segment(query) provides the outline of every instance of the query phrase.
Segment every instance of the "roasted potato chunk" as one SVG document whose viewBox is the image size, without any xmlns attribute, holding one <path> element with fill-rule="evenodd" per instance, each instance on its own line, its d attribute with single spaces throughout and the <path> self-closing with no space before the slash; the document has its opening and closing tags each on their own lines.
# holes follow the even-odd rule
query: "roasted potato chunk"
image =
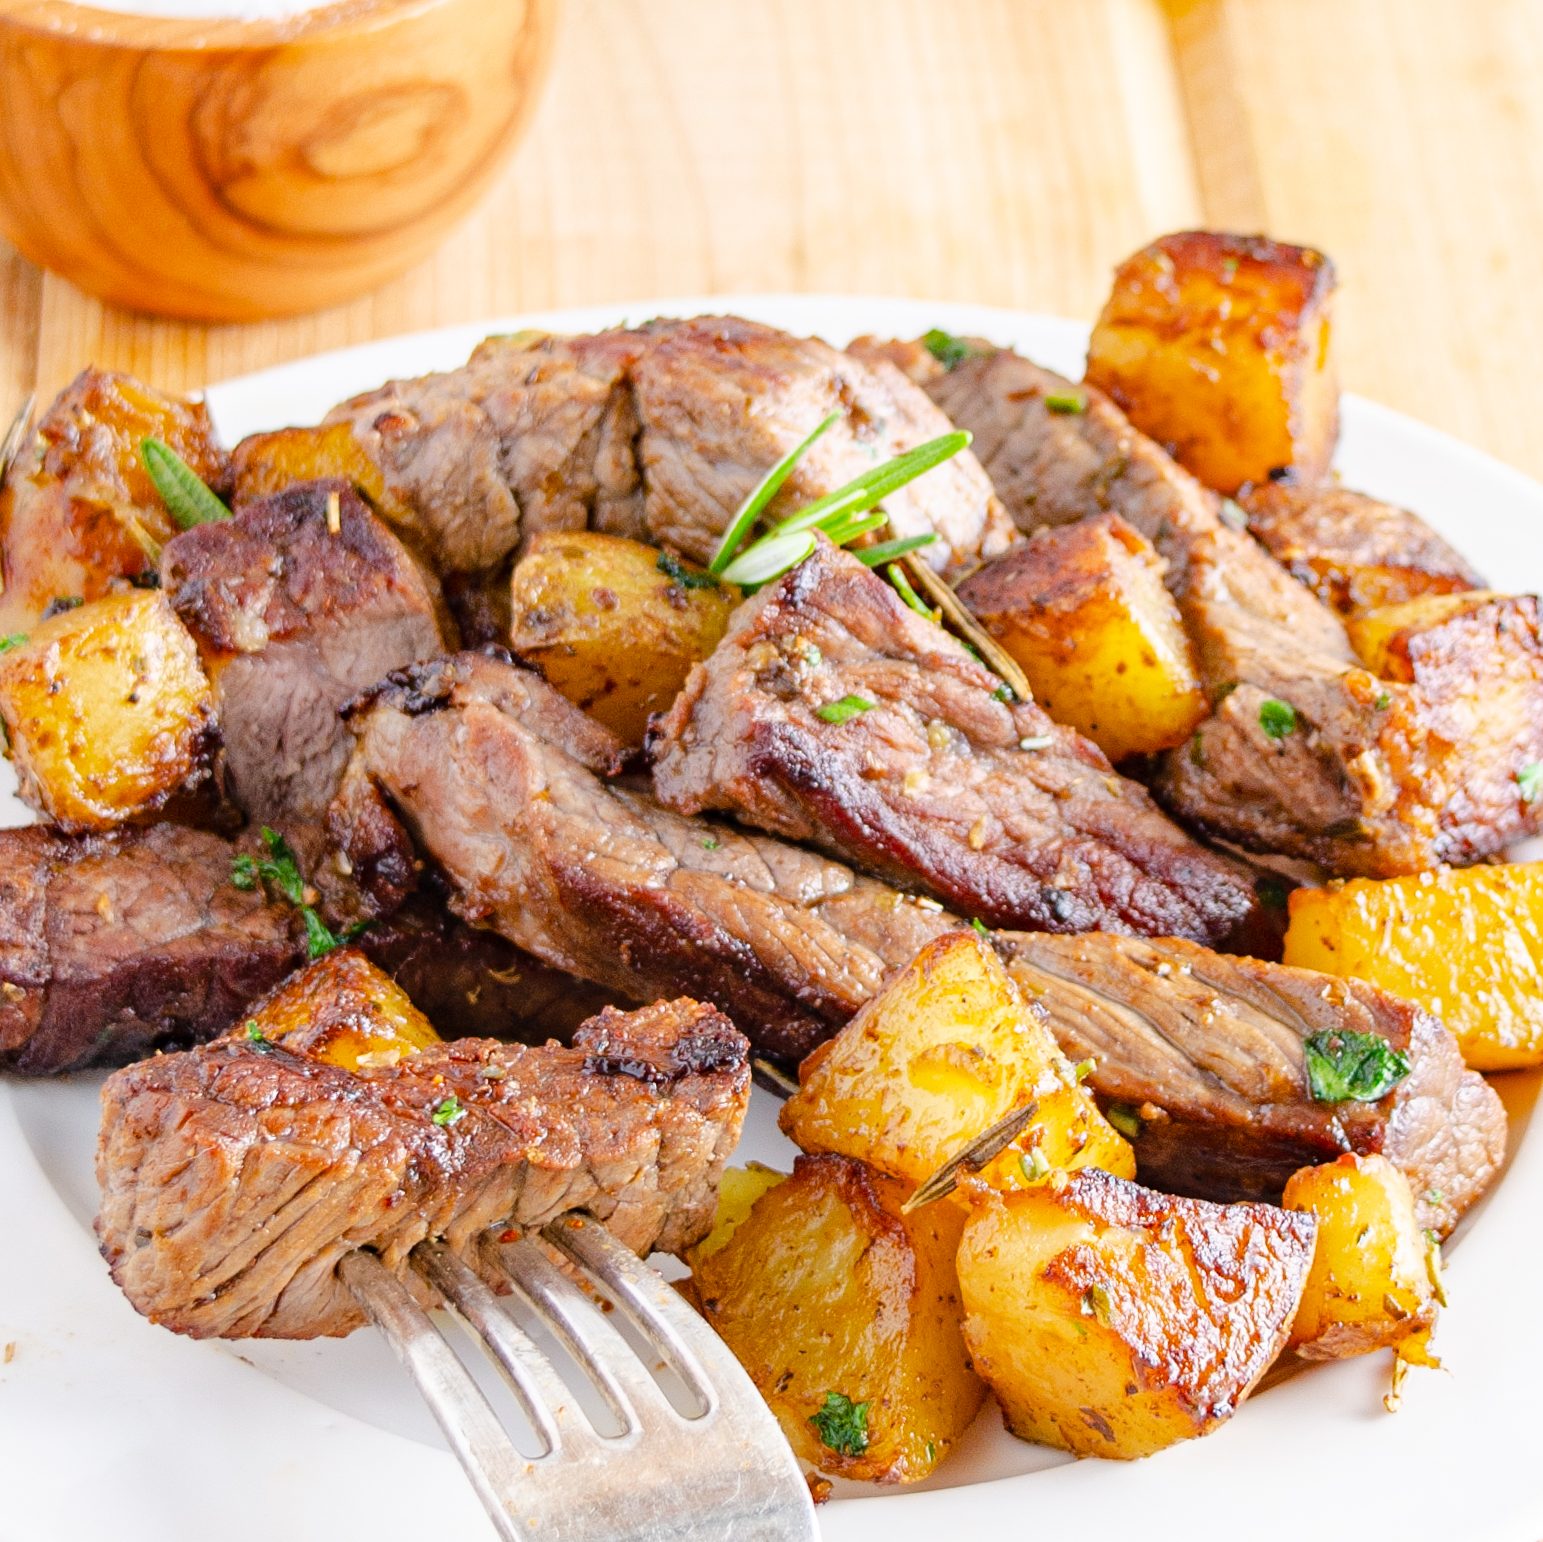
<svg viewBox="0 0 1543 1542">
<path fill-rule="evenodd" d="M 1386 880 L 1357 879 L 1325 888 L 1303 888 L 1291 892 L 1283 961 L 1288 964 L 1363 981 L 1426 1007 L 1453 1031 L 1467 1064 L 1479 1070 L 1498 1070 L 1543 1063 L 1543 864 L 1511 864 L 1442 871 Z M 1540 797 L 1543 767 L 1528 786 Z"/>
<path fill-rule="evenodd" d="M 1109 395 L 1138 429 L 1157 440 L 1206 485 L 1227 494 L 1285 471 L 1295 483 L 1312 486 L 1328 471 L 1338 433 L 1338 389 L 1330 351 L 1330 310 L 1336 280 L 1331 262 L 1319 252 L 1253 237 L 1195 230 L 1163 237 L 1122 263 L 1090 341 L 1086 380 Z"/>
<path fill-rule="evenodd" d="M 1182 744 L 1209 710 L 1177 607 L 1163 582 L 1163 563 L 1148 541 L 1116 514 L 1107 513 L 1072 524 L 1042 528 L 1027 542 L 980 570 L 959 587 L 959 597 L 1022 668 L 1038 702 L 1052 718 L 1080 730 L 1115 762 L 1131 754 L 1150 754 Z"/>
<path fill-rule="evenodd" d="M 1507 609 L 1527 606 L 1531 598 L 1483 590 L 1444 594 L 1429 594 L 1352 616 L 1345 625 L 1351 644 L 1367 668 L 1382 679 L 1433 686 L 1463 684 L 1459 678 L 1442 679 L 1438 672 L 1466 666 L 1470 658 L 1478 666 L 1484 663 L 1483 646 Z"/>
<path fill-rule="evenodd" d="M 291 1053 L 353 1071 L 365 1066 L 389 1065 L 441 1041 L 439 1036 L 398 984 L 354 948 L 333 950 L 292 976 L 255 1006 L 234 1034 L 254 1042 L 281 1043 Z"/>
<path fill-rule="evenodd" d="M 213 698 L 194 643 L 163 594 L 131 589 L 56 614 L 0 657 L 0 709 L 24 800 L 71 831 L 101 830 L 155 812 L 181 791 L 207 778 L 215 721 Z"/>
<path fill-rule="evenodd" d="M 787 1175 L 759 1163 L 752 1162 L 743 1168 L 726 1167 L 719 1181 L 716 1212 L 713 1227 L 706 1237 L 685 1252 L 686 1261 L 693 1268 L 710 1258 L 727 1244 L 762 1195 L 786 1180 Z"/>
<path fill-rule="evenodd" d="M 1285 1209 L 1312 1214 L 1317 1222 L 1317 1238 L 1312 1265 L 1289 1341 L 1303 1357 L 1319 1359 L 1349 1358 L 1383 1348 L 1408 1347 L 1414 1359 L 1429 1359 L 1423 1347 L 1435 1322 L 1439 1281 L 1435 1251 L 1417 1224 L 1413 1195 L 1406 1177 L 1381 1155 L 1346 1154 L 1333 1163 L 1301 1169 L 1288 1181 L 1282 1198 Z"/>
<path fill-rule="evenodd" d="M 983 1401 L 984 1389 L 965 1361 L 954 1261 L 965 1212 L 944 1203 L 902 1214 L 905 1188 L 842 1156 L 799 1157 L 790 1177 L 763 1194 L 721 1247 L 693 1259 L 693 1283 L 704 1315 L 738 1357 L 777 1417 L 798 1457 L 832 1475 L 906 1483 L 925 1477 L 959 1440 Z"/>
<path fill-rule="evenodd" d="M 126 376 L 87 369 L 56 399 L 39 422 L 33 442 L 22 450 L 0 490 L 0 560 L 4 581 L 0 601 L 0 634 L 29 631 L 55 600 L 92 600 L 106 594 L 125 579 L 156 570 L 160 546 L 178 530 L 154 486 L 140 456 L 144 439 L 158 438 L 183 458 L 205 482 L 222 491 L 228 480 L 227 458 L 216 442 L 212 423 L 202 402 L 163 395 Z"/>
<path fill-rule="evenodd" d="M 305 428 L 291 428 L 247 437 L 232 451 L 233 501 L 240 508 L 303 482 L 342 478 L 352 483 L 389 524 L 402 512 L 388 492 L 381 468 L 366 454 L 348 423 L 337 423 Z"/>
<path fill-rule="evenodd" d="M 740 591 L 676 557 L 646 544 L 600 532 L 543 532 L 535 536 L 513 571 L 511 647 L 518 656 L 538 669 L 551 685 L 630 744 L 641 745 L 649 716 L 668 707 L 679 692 L 692 665 L 706 657 L 722 637 Z"/>
<path fill-rule="evenodd" d="M 1015 1111 L 1036 1104 L 1034 1117 L 1013 1142 L 981 1171 L 986 1182 L 1008 1190 L 1039 1181 L 1051 1170 L 1094 1166 L 1130 1177 L 1136 1171 L 1131 1147 L 1106 1120 L 1049 1033 L 1031 1011 L 991 948 L 973 932 L 957 932 L 933 941 L 837 1034 L 810 1054 L 801 1067 L 801 1087 L 780 1112 L 781 1129 L 806 1151 L 832 1151 L 856 1158 L 915 1189 L 957 1154 Z"/>
<path fill-rule="evenodd" d="M 970 1360 L 999 1398 L 1009 1430 L 1021 1437 L 1081 1454 L 1133 1459 L 1212 1431 L 1235 1411 L 1286 1343 L 1312 1260 L 1314 1228 L 1311 1218 L 1261 1204 L 1221 1205 L 1163 1195 L 1091 1170 L 1008 1195 L 978 1186 L 957 1259 Z"/>
<path fill-rule="evenodd" d="M 1250 531 L 1284 567 L 1344 617 L 1430 595 L 1459 593 L 1485 588 L 1483 580 L 1459 554 L 1413 513 L 1353 491 L 1328 485 L 1312 489 L 1268 482 L 1241 495 Z"/>
</svg>

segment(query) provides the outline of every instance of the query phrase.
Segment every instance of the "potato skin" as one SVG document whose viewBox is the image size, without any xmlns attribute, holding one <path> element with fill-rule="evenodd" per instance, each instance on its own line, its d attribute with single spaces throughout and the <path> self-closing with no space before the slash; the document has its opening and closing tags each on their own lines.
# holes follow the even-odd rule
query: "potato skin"
<svg viewBox="0 0 1543 1542">
<path fill-rule="evenodd" d="M 155 550 L 178 530 L 144 467 L 139 448 L 146 437 L 161 439 L 219 493 L 228 485 L 227 457 L 217 444 L 211 419 L 202 402 L 161 394 L 124 375 L 91 369 L 82 373 L 52 404 L 39 422 L 33 443 L 21 451 L 0 492 L 0 559 L 5 586 L 0 598 L 0 634 L 31 630 L 54 599 L 98 599 L 129 578 L 155 571 Z"/>
<path fill-rule="evenodd" d="M 388 1064 L 442 1041 L 400 986 L 356 949 L 342 948 L 331 951 L 296 973 L 255 1006 L 234 1032 L 236 1036 L 282 1044 L 291 1053 L 354 1072 L 364 1065 Z"/>
<path fill-rule="evenodd" d="M 1287 1182 L 1282 1206 L 1315 1216 L 1317 1237 L 1312 1267 L 1291 1332 L 1290 1345 L 1306 1358 L 1335 1359 L 1356 1356 L 1381 1348 L 1397 1348 L 1416 1338 L 1421 1346 L 1435 1323 L 1438 1308 L 1430 1251 L 1416 1219 L 1413 1195 L 1405 1176 L 1381 1155 L 1346 1154 L 1333 1163 L 1302 1169 Z"/>
<path fill-rule="evenodd" d="M 1085 378 L 1110 396 L 1137 428 L 1163 444 L 1204 484 L 1227 495 L 1283 472 L 1301 485 L 1314 486 L 1328 471 L 1338 433 L 1338 389 L 1330 351 L 1330 309 L 1336 281 L 1332 263 L 1318 251 L 1259 238 L 1192 230 L 1163 237 L 1121 263 L 1091 339 Z"/>
<path fill-rule="evenodd" d="M 957 1261 L 971 1361 L 996 1394 L 1014 1435 L 1081 1454 L 1131 1459 L 1212 1431 L 1234 1413 L 1286 1343 L 1312 1259 L 1314 1222 L 1263 1204 L 1220 1205 L 1163 1195 L 1096 1171 L 1085 1171 L 1008 1195 L 976 1186 Z"/>
<path fill-rule="evenodd" d="M 947 934 L 931 943 L 839 1032 L 809 1055 L 800 1069 L 800 1089 L 780 1110 L 782 1131 L 807 1151 L 831 1151 L 854 1157 L 915 1189 L 955 1155 L 1013 1111 L 1035 1102 L 1038 1111 L 1024 1132 L 982 1171 L 985 1182 L 1012 1189 L 1035 1181 L 1035 1149 L 1051 1169 L 1097 1166 L 1130 1177 L 1136 1172 L 1133 1151 L 1103 1115 L 990 947 L 972 931 Z"/>
<path fill-rule="evenodd" d="M 740 592 L 657 548 L 622 537 L 595 532 L 538 532 L 515 567 L 511 583 L 512 614 L 510 646 L 519 658 L 534 666 L 553 687 L 632 746 L 642 744 L 650 714 L 665 710 L 679 692 L 692 665 L 706 657 L 722 637 Z"/>
<path fill-rule="evenodd" d="M 214 699 L 193 641 L 161 592 L 128 589 L 65 611 L 38 625 L 24 642 L 0 656 L 0 708 L 25 801 L 69 831 L 101 830 L 153 814 L 184 790 L 207 779 L 215 735 Z"/>
<path fill-rule="evenodd" d="M 1526 863 L 1443 870 L 1388 880 L 1355 879 L 1328 888 L 1301 888 L 1291 893 L 1283 962 L 1328 974 L 1360 979 L 1429 1009 L 1454 1033 L 1467 1065 L 1479 1070 L 1501 1070 L 1543 1063 L 1543 864 Z"/>
<path fill-rule="evenodd" d="M 1116 514 L 1107 512 L 1072 524 L 1042 528 L 1027 542 L 978 571 L 959 587 L 960 598 L 1025 672 L 1038 703 L 1058 721 L 1080 730 L 1116 762 L 1132 754 L 1151 754 L 1183 744 L 1209 710 L 1178 610 L 1163 581 L 1164 564 L 1148 541 Z"/>
<path fill-rule="evenodd" d="M 693 1262 L 693 1287 L 704 1314 L 740 1360 L 775 1414 L 799 1459 L 830 1474 L 891 1483 L 924 1478 L 958 1441 L 984 1400 L 984 1387 L 966 1363 L 954 1260 L 964 1216 L 957 1205 L 936 1204 L 902 1216 L 903 1187 L 842 1156 L 798 1157 L 792 1175 L 763 1194 L 723 1247 Z M 846 1455 L 826 1447 L 811 1420 L 831 1391 L 868 1406 L 866 1449 Z"/>
</svg>

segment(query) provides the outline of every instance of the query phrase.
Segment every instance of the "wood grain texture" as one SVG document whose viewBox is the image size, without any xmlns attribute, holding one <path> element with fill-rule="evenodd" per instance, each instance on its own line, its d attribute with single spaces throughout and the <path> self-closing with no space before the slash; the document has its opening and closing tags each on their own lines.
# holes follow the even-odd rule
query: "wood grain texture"
<svg viewBox="0 0 1543 1542">
<path fill-rule="evenodd" d="M 1524 263 L 1543 227 L 1543 11 L 1533 0 L 1445 8 L 1430 0 L 691 0 L 564 0 L 553 77 L 529 134 L 485 200 L 426 261 L 359 300 L 312 315 L 246 327 L 204 327 L 126 316 L 20 264 L 0 265 L 0 390 L 33 378 L 53 391 L 89 359 L 182 387 L 393 332 L 559 305 L 633 300 L 685 291 L 844 290 L 976 300 L 1093 317 L 1115 262 L 1156 233 L 1205 221 L 1323 245 L 1340 264 L 1339 345 L 1345 385 L 1420 415 L 1541 476 L 1543 308 L 1532 304 Z"/>
</svg>

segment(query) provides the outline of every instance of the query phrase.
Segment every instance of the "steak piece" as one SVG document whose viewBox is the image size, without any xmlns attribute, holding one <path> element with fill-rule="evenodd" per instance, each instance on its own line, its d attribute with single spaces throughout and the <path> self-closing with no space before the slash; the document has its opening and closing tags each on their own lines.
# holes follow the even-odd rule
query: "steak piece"
<svg viewBox="0 0 1543 1542">
<path fill-rule="evenodd" d="M 96 1230 L 113 1276 L 137 1310 L 164 1327 L 195 1337 L 306 1338 L 347 1334 L 365 1317 L 334 1271 L 343 1255 L 368 1247 L 430 1304 L 426 1287 L 405 1267 L 409 1251 L 424 1238 L 440 1239 L 476 1267 L 479 1240 L 491 1231 L 535 1229 L 568 1212 L 587 1210 L 638 1252 L 679 1250 L 705 1234 L 713 1220 L 717 1179 L 738 1138 L 750 1086 L 746 1043 L 722 1014 L 686 999 L 625 1013 L 608 1010 L 579 1029 L 571 1046 L 512 1047 L 480 1039 L 430 1047 L 389 1066 L 348 1072 L 277 1045 L 255 1046 L 242 1036 L 123 1069 L 106 1082 L 96 1168 L 103 1197 Z M 453 1096 L 464 1112 L 443 1124 L 433 1117 Z"/>
<path fill-rule="evenodd" d="M 660 801 L 686 815 L 721 809 L 786 839 L 814 844 L 900 885 L 920 887 L 960 913 L 993 925 L 1060 932 L 1107 931 L 1180 936 L 1213 945 L 1265 939 L 1270 934 L 1249 872 L 1239 863 L 1203 849 L 1168 819 L 1140 786 L 1117 775 L 1099 749 L 1031 703 L 1004 703 L 1000 681 L 942 628 L 909 608 L 892 587 L 855 557 L 823 540 L 810 558 L 736 610 L 725 639 L 693 673 L 649 740 Z"/>
<path fill-rule="evenodd" d="M 244 508 L 229 520 L 196 525 L 165 545 L 161 567 L 163 588 L 195 639 L 215 693 L 223 740 L 222 774 L 228 793 L 253 822 L 283 830 L 311 869 L 321 857 L 318 833 L 348 758 L 351 741 L 337 711 L 353 695 L 406 663 L 447 652 L 454 634 L 436 583 L 348 483 L 340 480 L 303 483 Z M 337 530 L 329 528 L 329 504 L 336 499 Z"/>
<path fill-rule="evenodd" d="M 1287 1178 L 1302 1166 L 1330 1161 L 1345 1151 L 1383 1154 L 1409 1178 L 1422 1224 L 1445 1234 L 1498 1174 L 1506 1153 L 1506 1118 L 1498 1096 L 1478 1074 L 1465 1068 L 1452 1035 L 1428 1012 L 1369 985 L 1251 959 L 1223 957 L 1178 940 L 1150 941 L 1099 935 L 1072 938 L 1000 934 L 995 940 L 1009 971 L 1043 1015 L 1064 1052 L 1075 1061 L 1092 1060 L 1089 1084 L 1103 1103 L 1122 1102 L 1137 1111 L 1142 1131 L 1134 1142 L 1141 1180 L 1171 1192 L 1221 1200 L 1278 1200 Z M 1410 1058 L 1411 1073 L 1379 1102 L 1316 1103 L 1307 1080 L 1304 1040 L 1325 1031 L 1374 1033 Z"/>
<path fill-rule="evenodd" d="M 1341 616 L 1422 596 L 1488 588 L 1484 579 L 1450 545 L 1414 513 L 1332 484 L 1310 489 L 1283 483 L 1268 483 L 1239 495 L 1247 515 L 1249 531 L 1288 571 Z"/>
<path fill-rule="evenodd" d="M 240 891 L 230 882 L 235 846 L 216 835 L 171 824 L 73 839 L 41 825 L 0 831 L 0 1070 L 37 1075 L 115 1063 L 209 1039 L 230 1027 L 253 1000 L 292 972 L 307 957 L 303 929 L 292 907 L 267 902 L 260 891 Z M 402 983 L 444 1035 L 471 1033 L 520 1036 L 566 1033 L 598 1006 L 595 991 L 546 969 L 494 934 L 471 931 L 424 897 L 364 932 L 357 945 Z"/>
<path fill-rule="evenodd" d="M 1147 537 L 1168 562 L 1167 582 L 1180 608 L 1215 709 L 1187 745 L 1162 758 L 1154 786 L 1165 803 L 1186 821 L 1245 847 L 1305 858 L 1340 874 L 1391 876 L 1492 855 L 1543 826 L 1543 799 L 1529 805 L 1508 792 L 1520 770 L 1543 756 L 1543 698 L 1491 700 L 1475 685 L 1466 711 L 1491 718 L 1482 742 L 1504 748 L 1484 758 L 1448 736 L 1451 704 L 1407 683 L 1378 680 L 1355 660 L 1338 617 L 1246 534 L 1224 523 L 1219 502 L 1095 390 L 1074 384 L 1011 353 L 981 345 L 972 357 L 929 381 L 928 391 L 958 423 L 974 431 L 976 448 L 1018 525 L 1026 531 L 1112 508 Z M 1081 412 L 1052 411 L 1046 397 L 1071 393 L 1086 400 Z M 1273 701 L 1293 709 L 1285 731 Z"/>
<path fill-rule="evenodd" d="M 728 1011 L 763 1055 L 794 1061 L 836 1029 L 928 940 L 958 923 L 931 900 L 918 903 L 811 852 L 667 811 L 650 797 L 601 781 L 621 763 L 620 743 L 531 673 L 485 655 L 464 654 L 404 670 L 354 707 L 350 718 L 359 743 L 331 822 L 335 837 L 358 875 L 401 867 L 390 844 L 412 837 L 443 873 L 452 910 L 474 925 L 491 927 L 551 966 L 599 983 L 635 1000 L 687 991 Z"/>
<path fill-rule="evenodd" d="M 822 343 L 733 317 L 702 317 L 573 337 L 526 334 L 485 342 L 460 370 L 393 383 L 339 405 L 326 421 L 350 423 L 362 452 L 383 472 L 387 506 L 399 511 L 403 536 L 447 575 L 499 571 L 538 530 L 596 529 L 672 546 L 693 559 L 707 561 L 734 512 L 768 470 L 833 411 L 841 419 L 802 460 L 771 510 L 773 517 L 838 486 L 877 462 L 951 428 L 925 395 L 882 360 L 872 368 Z M 1012 529 L 979 466 L 966 452 L 885 501 L 896 535 L 935 531 L 941 538 L 927 553 L 940 568 L 969 564 L 1006 547 Z"/>
</svg>

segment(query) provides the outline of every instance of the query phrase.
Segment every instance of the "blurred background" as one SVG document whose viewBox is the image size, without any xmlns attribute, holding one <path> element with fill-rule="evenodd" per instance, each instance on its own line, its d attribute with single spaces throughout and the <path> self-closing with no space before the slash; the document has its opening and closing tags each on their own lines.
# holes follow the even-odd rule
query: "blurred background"
<svg viewBox="0 0 1543 1542">
<path fill-rule="evenodd" d="M 427 258 L 359 298 L 301 317 L 233 326 L 154 320 L 110 307 L 0 245 L 0 402 L 59 387 L 86 362 L 130 370 L 169 388 L 189 387 L 301 355 L 407 330 L 556 306 L 730 291 L 843 291 L 979 301 L 1093 319 L 1116 261 L 1158 233 L 1203 223 L 1323 247 L 1340 266 L 1339 354 L 1345 383 L 1543 476 L 1542 308 L 1533 285 L 1543 227 L 1543 6 L 1533 0 L 825 0 L 561 0 L 549 77 L 524 137 L 479 201 Z"/>
</svg>

